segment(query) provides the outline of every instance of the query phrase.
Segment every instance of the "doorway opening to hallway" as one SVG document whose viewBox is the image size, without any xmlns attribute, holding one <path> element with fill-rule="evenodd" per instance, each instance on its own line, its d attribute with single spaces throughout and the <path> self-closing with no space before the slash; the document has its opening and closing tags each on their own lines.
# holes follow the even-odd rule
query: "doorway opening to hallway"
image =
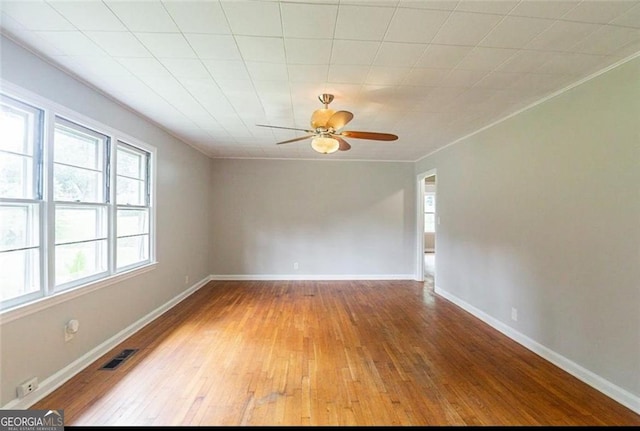
<svg viewBox="0 0 640 431">
<path fill-rule="evenodd" d="M 435 289 L 436 265 L 436 236 L 438 221 L 436 202 L 436 174 L 434 170 L 417 175 L 418 182 L 417 187 L 418 193 L 417 212 L 417 248 L 416 279 L 425 282 L 425 286 L 431 289 Z"/>
<path fill-rule="evenodd" d="M 425 283 L 432 289 L 434 288 L 435 266 L 435 244 L 436 222 L 436 176 L 432 175 L 425 178 L 424 207 L 424 273 Z"/>
</svg>

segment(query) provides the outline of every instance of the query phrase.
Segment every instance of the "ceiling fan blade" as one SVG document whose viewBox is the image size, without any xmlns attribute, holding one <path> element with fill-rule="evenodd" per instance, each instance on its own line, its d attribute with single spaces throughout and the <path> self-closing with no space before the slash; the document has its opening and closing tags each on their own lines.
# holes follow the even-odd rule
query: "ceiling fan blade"
<svg viewBox="0 0 640 431">
<path fill-rule="evenodd" d="M 303 131 L 308 133 L 312 133 L 315 131 L 313 130 L 287 127 L 277 126 L 268 125 L 256 124 L 256 126 L 265 127 L 282 129 L 291 130 Z"/>
<path fill-rule="evenodd" d="M 350 149 L 351 149 L 351 145 L 346 141 L 340 137 L 336 135 L 330 135 L 339 142 L 339 150 L 342 151 L 346 151 Z"/>
<path fill-rule="evenodd" d="M 327 108 L 322 108 L 314 111 L 311 118 L 311 127 L 314 129 L 321 127 L 323 128 L 326 127 L 328 120 L 335 114 L 334 110 Z"/>
<path fill-rule="evenodd" d="M 306 136 L 305 136 L 288 140 L 275 143 L 278 145 L 281 144 L 284 144 L 299 141 L 315 136 L 316 135 L 308 135 Z"/>
<path fill-rule="evenodd" d="M 393 141 L 398 139 L 398 136 L 391 134 L 374 132 L 354 131 L 344 131 L 339 135 L 353 138 L 374 140 L 389 141 Z"/>
<path fill-rule="evenodd" d="M 337 111 L 330 117 L 325 126 L 332 128 L 334 130 L 338 130 L 343 127 L 353 119 L 353 114 L 348 111 Z"/>
</svg>

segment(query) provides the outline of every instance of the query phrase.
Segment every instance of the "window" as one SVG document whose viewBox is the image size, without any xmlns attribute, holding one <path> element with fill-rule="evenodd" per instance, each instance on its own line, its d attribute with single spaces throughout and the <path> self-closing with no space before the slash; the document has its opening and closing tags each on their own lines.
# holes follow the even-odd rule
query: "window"
<svg viewBox="0 0 640 431">
<path fill-rule="evenodd" d="M 435 193 L 431 192 L 427 192 L 425 195 L 425 200 L 424 205 L 425 211 L 424 222 L 425 220 L 424 232 L 431 233 L 435 232 Z"/>
<path fill-rule="evenodd" d="M 149 201 L 149 182 L 148 178 L 150 154 L 119 141 L 117 151 L 117 252 L 117 268 L 125 268 L 149 260 L 149 218 L 150 214 Z"/>
<path fill-rule="evenodd" d="M 93 122 L 61 108 L 48 107 L 46 102 L 32 103 L 7 95 L 0 95 L 0 261 L 1 309 L 9 308 L 60 292 L 82 287 L 152 263 L 154 254 L 152 232 L 153 211 L 151 175 L 154 149 L 107 127 L 88 124 Z"/>
<path fill-rule="evenodd" d="M 108 178 L 106 174 L 109 145 L 109 137 L 61 118 L 56 118 L 54 133 L 53 158 L 53 189 L 55 220 L 55 285 L 60 288 L 72 287 L 89 278 L 106 274 L 108 270 L 108 239 L 107 226 Z"/>
<path fill-rule="evenodd" d="M 40 296 L 41 283 L 40 276 L 42 253 L 40 232 L 41 198 L 41 161 L 39 157 L 42 151 L 42 131 L 43 112 L 37 108 L 5 96 L 0 96 L 0 266 L 1 302 L 11 305 Z"/>
</svg>

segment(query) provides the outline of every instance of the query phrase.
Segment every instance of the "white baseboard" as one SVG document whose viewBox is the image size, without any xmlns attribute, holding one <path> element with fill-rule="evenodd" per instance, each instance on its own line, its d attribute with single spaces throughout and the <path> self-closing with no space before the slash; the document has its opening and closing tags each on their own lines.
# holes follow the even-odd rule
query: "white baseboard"
<svg viewBox="0 0 640 431">
<path fill-rule="evenodd" d="M 414 274 L 364 274 L 356 275 L 328 274 L 326 275 L 308 274 L 223 274 L 212 274 L 209 280 L 232 281 L 240 280 L 253 281 L 266 281 L 270 280 L 277 281 L 299 280 L 320 281 L 345 280 L 414 280 Z"/>
<path fill-rule="evenodd" d="M 4 405 L 0 409 L 10 409 L 25 410 L 48 395 L 78 373 L 132 335 L 205 285 L 210 281 L 210 277 L 206 277 L 200 281 L 151 312 L 88 352 L 59 371 L 43 380 L 35 391 L 22 398 L 16 398 Z"/>
<path fill-rule="evenodd" d="M 435 285 L 434 292 L 439 295 L 450 301 L 512 339 L 570 374 L 616 401 L 637 413 L 640 414 L 640 397 L 639 397 L 616 385 L 598 375 L 528 337 L 450 293 Z"/>
</svg>

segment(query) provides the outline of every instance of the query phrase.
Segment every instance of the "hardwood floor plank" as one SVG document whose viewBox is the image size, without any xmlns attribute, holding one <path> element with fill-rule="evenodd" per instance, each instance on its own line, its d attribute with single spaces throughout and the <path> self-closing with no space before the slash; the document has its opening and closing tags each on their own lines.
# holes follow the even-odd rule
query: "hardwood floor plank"
<svg viewBox="0 0 640 431">
<path fill-rule="evenodd" d="M 640 425 L 640 416 L 575 378 L 434 293 L 427 284 L 408 281 L 213 281 L 149 324 L 32 407 L 36 409 L 63 408 L 67 425 L 210 425 L 550 425 Z M 114 371 L 99 370 L 102 365 L 124 348 L 140 349 Z"/>
</svg>

